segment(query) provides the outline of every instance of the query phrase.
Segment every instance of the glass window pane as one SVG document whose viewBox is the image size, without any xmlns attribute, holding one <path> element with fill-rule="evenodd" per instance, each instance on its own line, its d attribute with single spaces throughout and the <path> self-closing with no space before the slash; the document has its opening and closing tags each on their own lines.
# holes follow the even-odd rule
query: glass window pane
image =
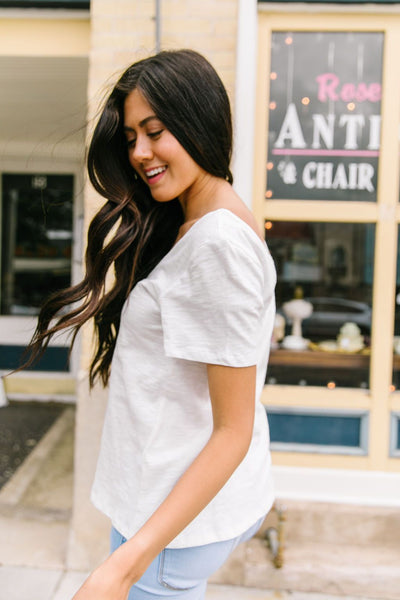
<svg viewBox="0 0 400 600">
<path fill-rule="evenodd" d="M 399 390 L 400 388 L 400 229 L 398 226 L 397 264 L 396 279 L 395 317 L 393 345 L 393 382 L 392 391 Z"/>
<path fill-rule="evenodd" d="M 396 439 L 397 443 L 396 444 L 396 450 L 400 450 L 400 417 L 397 421 Z"/>
<path fill-rule="evenodd" d="M 283 412 L 277 413 L 268 411 L 268 419 L 270 426 L 271 438 L 271 442 L 276 442 L 290 444 L 308 444 L 322 446 L 342 446 L 356 448 L 361 447 L 361 418 L 357 416 L 346 417 L 346 416 L 291 414 Z"/>
<path fill-rule="evenodd" d="M 1 314 L 12 315 L 36 315 L 43 301 L 50 293 L 70 285 L 71 279 L 72 224 L 73 216 L 73 175 L 48 175 L 4 174 L 2 180 L 2 257 Z"/>
<path fill-rule="evenodd" d="M 306 199 L 376 201 L 377 177 L 380 136 L 383 33 L 341 32 L 274 32 L 272 36 L 271 55 L 267 181 L 266 199 Z"/>
<path fill-rule="evenodd" d="M 267 221 L 265 225 L 268 245 L 275 262 L 278 276 L 276 289 L 277 315 L 266 382 L 273 384 L 308 385 L 359 387 L 368 388 L 369 377 L 373 263 L 375 228 L 374 224 L 293 222 Z"/>
<path fill-rule="evenodd" d="M 400 457 L 400 413 L 396 412 L 391 412 L 391 420 L 390 443 L 390 456 L 398 458 Z"/>
</svg>

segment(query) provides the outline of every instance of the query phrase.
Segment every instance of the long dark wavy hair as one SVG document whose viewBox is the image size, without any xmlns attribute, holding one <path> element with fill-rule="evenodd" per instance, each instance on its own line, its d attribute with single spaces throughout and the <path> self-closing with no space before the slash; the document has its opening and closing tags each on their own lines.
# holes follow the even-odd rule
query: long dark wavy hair
<svg viewBox="0 0 400 600">
<path fill-rule="evenodd" d="M 191 50 L 162 51 L 162 52 L 133 64 L 122 75 L 106 101 L 94 131 L 88 152 L 87 165 L 90 181 L 99 194 L 107 200 L 90 223 L 85 258 L 86 274 L 80 283 L 52 295 L 41 308 L 35 333 L 29 345 L 26 366 L 42 355 L 53 335 L 64 329 L 72 330 L 71 348 L 82 325 L 93 317 L 96 337 L 96 346 L 89 373 L 90 387 L 99 376 L 104 386 L 108 382 L 112 358 L 119 329 L 122 306 L 136 283 L 146 277 L 172 247 L 184 218 L 178 198 L 166 203 L 157 203 L 151 196 L 149 188 L 135 172 L 128 160 L 128 151 L 124 131 L 124 103 L 128 95 L 135 89 L 140 91 L 163 124 L 173 135 L 199 166 L 209 173 L 232 182 L 232 175 L 229 168 L 232 144 L 232 129 L 229 99 L 221 80 L 212 66 L 203 56 Z M 106 275 L 112 267 L 115 271 L 112 285 L 106 287 Z"/>
</svg>

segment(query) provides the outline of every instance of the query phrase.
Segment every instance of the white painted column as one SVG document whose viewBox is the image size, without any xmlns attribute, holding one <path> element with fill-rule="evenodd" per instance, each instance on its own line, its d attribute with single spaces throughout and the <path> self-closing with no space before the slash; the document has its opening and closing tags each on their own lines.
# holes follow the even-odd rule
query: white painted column
<svg viewBox="0 0 400 600">
<path fill-rule="evenodd" d="M 237 53 L 234 126 L 234 140 L 232 166 L 235 190 L 247 205 L 251 208 L 253 193 L 254 136 L 255 128 L 256 71 L 257 67 L 257 0 L 239 0 L 238 8 Z"/>
</svg>

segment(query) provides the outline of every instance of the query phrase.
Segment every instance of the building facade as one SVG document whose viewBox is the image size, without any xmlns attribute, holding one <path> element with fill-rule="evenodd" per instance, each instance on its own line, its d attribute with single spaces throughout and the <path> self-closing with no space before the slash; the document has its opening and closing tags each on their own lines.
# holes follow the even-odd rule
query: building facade
<svg viewBox="0 0 400 600">
<path fill-rule="evenodd" d="M 0 370 L 13 369 L 34 328 L 38 306 L 48 291 L 80 280 L 85 229 L 102 202 L 87 183 L 84 167 L 85 141 L 90 134 L 101 101 L 126 65 L 161 48 L 191 47 L 203 53 L 216 67 L 228 90 L 234 110 L 235 136 L 233 167 L 236 188 L 255 213 L 264 231 L 278 270 L 277 305 L 279 315 L 263 399 L 269 413 L 277 494 L 283 498 L 398 506 L 400 494 L 399 290 L 399 153 L 400 77 L 396 64 L 400 51 L 400 11 L 397 4 L 259 2 L 246 0 L 93 0 L 89 2 L 0 2 L 1 127 L 1 275 Z M 99 388 L 88 394 L 87 369 L 91 354 L 91 329 L 86 327 L 69 360 L 67 336 L 56 339 L 34 371 L 11 375 L 4 383 L 9 398 L 77 399 L 75 494 L 69 561 L 75 567 L 96 563 L 106 549 L 92 540 L 107 524 L 90 505 L 89 496 L 107 393 Z"/>
</svg>

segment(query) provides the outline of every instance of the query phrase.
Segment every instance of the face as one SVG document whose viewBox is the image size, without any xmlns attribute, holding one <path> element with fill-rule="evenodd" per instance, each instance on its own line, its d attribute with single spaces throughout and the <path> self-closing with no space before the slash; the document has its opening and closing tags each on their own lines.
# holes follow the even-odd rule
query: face
<svg viewBox="0 0 400 600">
<path fill-rule="evenodd" d="M 165 202 L 178 197 L 183 205 L 201 184 L 202 180 L 207 177 L 207 173 L 198 165 L 157 117 L 148 103 L 139 90 L 133 90 L 126 99 L 124 107 L 124 124 L 130 163 L 137 173 L 149 187 L 155 201 Z"/>
</svg>

